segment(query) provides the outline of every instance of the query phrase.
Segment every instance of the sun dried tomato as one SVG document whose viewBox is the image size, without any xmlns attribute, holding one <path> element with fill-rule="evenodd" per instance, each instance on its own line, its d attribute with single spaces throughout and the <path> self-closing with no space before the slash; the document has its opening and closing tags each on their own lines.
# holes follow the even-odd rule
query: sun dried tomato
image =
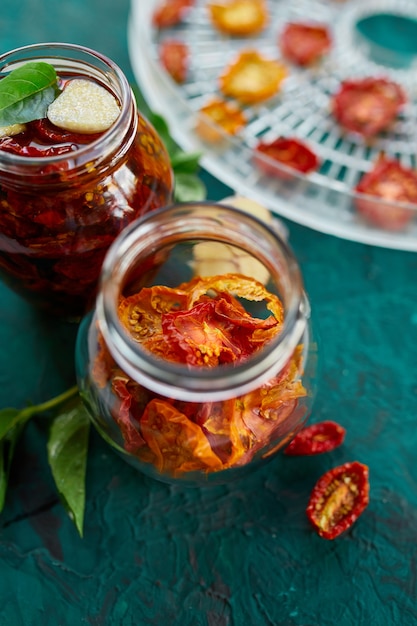
<svg viewBox="0 0 417 626">
<path fill-rule="evenodd" d="M 132 454 L 137 452 L 141 447 L 145 445 L 145 441 L 140 433 L 139 424 L 135 422 L 131 412 L 132 402 L 132 395 L 128 388 L 129 378 L 122 373 L 112 378 L 112 390 L 116 396 L 120 400 L 120 404 L 114 412 L 116 421 L 120 428 L 123 436 L 125 449 Z"/>
<path fill-rule="evenodd" d="M 117 400 L 113 412 L 128 450 L 143 462 L 153 464 L 158 471 L 177 475 L 194 471 L 212 472 L 249 463 L 260 450 L 266 456 L 273 451 L 275 437 L 285 437 L 288 422 L 299 422 L 298 400 L 307 394 L 302 382 L 302 347 L 298 347 L 280 374 L 252 392 L 240 397 L 212 403 L 187 402 L 159 397 L 131 380 L 115 365 L 103 341 L 99 339 L 92 375 L 101 390 L 109 385 Z M 161 359 L 199 367 L 211 367 L 247 358 L 281 331 L 283 320 L 283 306 L 279 298 L 254 279 L 236 273 L 195 278 L 174 288 L 161 285 L 142 288 L 139 292 L 121 298 L 119 312 L 121 322 L 133 339 Z M 261 303 L 262 317 L 255 317 L 245 309 L 244 300 Z M 145 446 L 137 438 L 138 427 Z"/>
<path fill-rule="evenodd" d="M 286 179 L 290 177 L 287 172 L 281 168 L 276 166 L 274 162 L 281 164 L 298 171 L 302 173 L 308 173 L 317 169 L 319 165 L 319 160 L 315 153 L 306 144 L 299 140 L 294 138 L 289 138 L 281 137 L 271 142 L 259 142 L 255 149 L 255 155 L 254 159 L 257 166 L 265 173 L 269 175 L 278 177 L 282 179 Z M 258 153 L 268 158 L 259 158 Z"/>
<path fill-rule="evenodd" d="M 179 23 L 184 19 L 191 7 L 195 4 L 195 0 L 162 0 L 161 4 L 156 9 L 153 14 L 152 21 L 154 26 L 161 29 L 177 25 Z"/>
<path fill-rule="evenodd" d="M 154 465 L 162 472 L 180 473 L 201 470 L 218 470 L 223 466 L 220 459 L 213 451 L 207 438 L 200 427 L 166 400 L 162 399 L 153 399 L 148 403 L 140 421 L 141 433 L 148 446 L 155 456 Z"/>
<path fill-rule="evenodd" d="M 255 332 L 261 330 L 267 330 L 278 325 L 277 320 L 271 316 L 265 320 L 254 318 L 246 313 L 242 314 L 240 309 L 224 298 L 218 298 L 214 300 L 208 300 L 194 305 L 190 310 L 168 313 L 162 317 L 162 329 L 166 341 L 171 347 L 175 347 L 180 362 L 196 366 L 203 365 L 210 367 L 245 359 L 258 347 L 252 338 Z"/>
<path fill-rule="evenodd" d="M 345 435 L 345 429 L 337 423 L 329 420 L 313 424 L 302 429 L 289 444 L 284 451 L 286 455 L 296 456 L 303 455 L 313 455 L 320 454 L 331 451 L 343 443 Z"/>
<path fill-rule="evenodd" d="M 168 39 L 161 42 L 159 46 L 159 58 L 162 65 L 174 80 L 179 84 L 184 83 L 187 77 L 188 72 L 189 54 L 189 49 L 186 43 L 175 39 Z"/>
<path fill-rule="evenodd" d="M 79 145 L 90 143 L 101 137 L 103 133 L 89 133 L 91 134 L 73 133 L 60 128 L 52 124 L 46 117 L 42 119 L 33 121 L 28 124 L 28 128 L 32 130 L 34 138 L 43 143 L 49 143 L 53 144 L 62 143 L 69 143 Z"/>
<path fill-rule="evenodd" d="M 269 16 L 266 4 L 263 0 L 228 0 L 220 2 L 209 2 L 208 8 L 213 25 L 221 32 L 233 36 L 246 36 L 256 34 L 264 29 L 268 21 Z"/>
<path fill-rule="evenodd" d="M 209 142 L 214 143 L 222 140 L 223 136 L 223 132 L 229 135 L 235 135 L 246 125 L 247 121 L 246 116 L 242 110 L 235 102 L 227 101 L 221 98 L 216 97 L 201 107 L 197 126 L 196 130 L 200 137 Z M 206 115 L 210 121 L 206 121 Z"/>
<path fill-rule="evenodd" d="M 311 65 L 319 59 L 330 50 L 332 43 L 332 39 L 328 27 L 322 24 L 292 22 L 286 24 L 279 38 L 279 45 L 284 56 L 289 60 L 301 66 Z"/>
<path fill-rule="evenodd" d="M 389 79 L 368 77 L 361 79 L 354 79 L 343 81 L 338 91 L 332 98 L 332 108 L 335 118 L 345 129 L 359 134 L 367 138 L 371 137 L 382 131 L 387 129 L 397 116 L 407 99 L 406 95 L 401 86 Z"/>
<path fill-rule="evenodd" d="M 260 53 L 256 50 L 245 50 L 240 52 L 234 61 L 226 67 L 219 79 L 219 86 L 222 93 L 227 96 L 235 99 L 245 104 L 252 104 L 263 101 L 273 96 L 278 92 L 283 81 L 287 75 L 287 69 L 285 65 L 274 59 L 268 58 Z"/>
<path fill-rule="evenodd" d="M 369 501 L 369 471 L 366 465 L 356 461 L 346 463 L 328 471 L 319 479 L 312 491 L 306 511 L 308 518 L 320 536 L 327 539 L 334 539 L 352 526 L 368 505 Z"/>
<path fill-rule="evenodd" d="M 355 198 L 355 208 L 367 221 L 376 226 L 387 230 L 396 231 L 404 229 L 416 214 L 417 209 L 395 206 L 396 203 L 412 204 L 417 205 L 417 172 L 404 166 L 397 160 L 381 157 L 375 164 L 372 170 L 363 176 L 354 190 L 358 193 L 380 198 L 382 202 L 359 196 Z"/>
</svg>

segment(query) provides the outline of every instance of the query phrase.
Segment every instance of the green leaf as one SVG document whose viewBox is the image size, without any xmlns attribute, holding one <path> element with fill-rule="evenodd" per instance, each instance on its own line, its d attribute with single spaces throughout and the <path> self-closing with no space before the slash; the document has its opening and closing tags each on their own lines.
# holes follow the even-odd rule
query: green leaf
<svg viewBox="0 0 417 626">
<path fill-rule="evenodd" d="M 175 184 L 174 197 L 177 202 L 181 202 L 200 201 L 206 199 L 207 191 L 205 185 L 197 176 L 184 173 L 180 173 L 175 176 Z"/>
<path fill-rule="evenodd" d="M 8 408 L 0 409 L 0 441 L 7 435 L 8 431 L 18 424 L 25 424 L 29 419 L 35 415 L 48 411 L 52 409 L 78 394 L 78 389 L 76 385 L 61 394 L 43 403 L 26 407 L 22 409 Z"/>
<path fill-rule="evenodd" d="M 83 533 L 83 528 L 85 505 L 85 481 L 88 451 L 88 441 L 90 422 L 86 410 L 79 400 L 76 405 L 71 405 L 71 408 L 62 411 L 53 421 L 50 432 L 47 445 L 48 459 L 52 474 L 63 504 L 67 509 L 77 528 L 81 537 Z"/>
<path fill-rule="evenodd" d="M 3 510 L 4 506 L 10 470 L 17 442 L 23 429 L 23 425 L 18 424 L 8 432 L 7 436 L 0 442 L 0 512 Z"/>
<path fill-rule="evenodd" d="M 13 408 L 5 408 L 0 410 L 0 441 L 6 436 L 8 432 L 14 425 L 18 423 L 21 412 L 20 410 Z"/>
<path fill-rule="evenodd" d="M 199 168 L 199 161 L 201 157 L 201 153 L 197 152 L 189 153 L 181 151 L 178 151 L 171 156 L 171 164 L 175 174 L 177 175 L 180 173 L 196 173 Z"/>
<path fill-rule="evenodd" d="M 55 99 L 57 91 L 57 77 L 55 69 L 52 65 L 44 62 L 29 62 L 12 71 L 0 81 L 0 126 L 27 122 L 45 117 L 49 104 Z"/>
<path fill-rule="evenodd" d="M 170 134 L 168 123 L 166 121 L 161 115 L 151 112 L 148 117 L 149 120 L 162 140 L 171 158 L 178 148 L 176 144 L 172 138 Z"/>
</svg>

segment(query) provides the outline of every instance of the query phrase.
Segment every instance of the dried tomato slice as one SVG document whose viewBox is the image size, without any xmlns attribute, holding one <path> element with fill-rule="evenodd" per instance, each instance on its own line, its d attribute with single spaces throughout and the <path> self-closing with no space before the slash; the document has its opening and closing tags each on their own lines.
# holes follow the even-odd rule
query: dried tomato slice
<svg viewBox="0 0 417 626">
<path fill-rule="evenodd" d="M 343 81 L 339 90 L 332 98 L 332 107 L 335 118 L 345 129 L 359 134 L 367 138 L 371 137 L 388 128 L 394 120 L 407 100 L 406 95 L 401 86 L 390 80 L 383 78 L 367 77 L 363 79 Z"/>
<path fill-rule="evenodd" d="M 369 503 L 369 468 L 358 461 L 345 463 L 328 471 L 319 479 L 312 491 L 306 511 L 308 518 L 320 536 L 331 540 L 337 537 L 349 528 L 362 513 Z"/>
<path fill-rule="evenodd" d="M 112 390 L 116 396 L 120 400 L 120 404 L 116 413 L 116 421 L 119 426 L 123 436 L 125 449 L 132 454 L 137 453 L 138 449 L 145 445 L 145 441 L 141 435 L 139 429 L 139 423 L 135 423 L 131 411 L 133 398 L 131 393 L 128 388 L 129 378 L 123 374 L 113 376 L 112 383 Z"/>
<path fill-rule="evenodd" d="M 291 456 L 308 455 L 312 455 L 321 454 L 332 450 L 339 446 L 343 443 L 346 431 L 343 427 L 334 421 L 329 420 L 310 425 L 302 429 L 294 438 L 285 449 L 284 453 Z"/>
<path fill-rule="evenodd" d="M 184 472 L 201 470 L 212 471 L 220 469 L 222 465 L 220 458 L 212 451 L 208 440 L 201 428 L 167 401 L 162 399 L 153 399 L 148 403 L 140 421 L 141 433 L 147 444 L 155 456 L 155 466 L 162 472 L 171 472 L 175 474 Z"/>
<path fill-rule="evenodd" d="M 356 210 L 370 223 L 381 228 L 392 231 L 398 231 L 404 229 L 416 214 L 417 210 L 409 209 L 399 206 L 395 206 L 395 203 L 417 204 L 417 172 L 400 164 L 397 160 L 383 157 L 377 161 L 372 170 L 363 176 L 355 189 L 356 192 L 380 198 L 388 203 L 367 199 L 363 197 L 356 197 L 355 202 Z"/>
<path fill-rule="evenodd" d="M 90 143 L 101 137 L 103 133 L 94 133 L 90 134 L 74 133 L 59 128 L 51 123 L 47 118 L 42 118 L 44 119 L 34 120 L 28 124 L 28 128 L 32 130 L 34 137 L 40 141 L 40 142 L 54 144 L 61 143 L 84 144 Z"/>
<path fill-rule="evenodd" d="M 319 165 L 319 160 L 315 153 L 304 143 L 297 139 L 291 138 L 280 137 L 271 142 L 259 142 L 255 149 L 255 155 L 254 159 L 256 164 L 262 171 L 268 175 L 284 178 L 288 178 L 285 172 L 274 164 L 263 158 L 257 158 L 257 153 L 264 155 L 272 160 L 303 173 L 308 173 L 317 169 Z"/>
<path fill-rule="evenodd" d="M 52 146 L 48 148 L 41 148 L 29 145 L 24 145 L 11 137 L 0 139 L 0 150 L 16 154 L 21 156 L 34 157 L 44 157 L 55 156 L 72 152 L 77 148 L 74 144 L 70 144 L 58 146 Z"/>
<path fill-rule="evenodd" d="M 235 135 L 246 125 L 247 121 L 245 114 L 238 105 L 234 102 L 227 101 L 221 98 L 214 98 L 201 107 L 197 126 L 196 130 L 200 137 L 208 142 L 215 143 L 223 139 L 222 131 L 230 135 Z M 205 120 L 206 115 L 215 124 L 210 124 L 210 121 Z M 220 127 L 219 131 L 214 127 Z"/>
<path fill-rule="evenodd" d="M 184 19 L 189 10 L 194 4 L 196 0 L 163 0 L 159 6 L 155 10 L 152 17 L 152 21 L 154 26 L 161 29 L 177 25 L 179 23 Z"/>
<path fill-rule="evenodd" d="M 272 315 L 265 320 L 255 318 L 241 310 L 239 306 L 221 297 L 214 300 L 208 300 L 194 305 L 190 310 L 168 313 L 162 317 L 162 328 L 166 343 L 178 351 L 178 361 L 199 366 L 203 365 L 211 367 L 244 359 L 254 352 L 259 347 L 259 343 L 253 337 L 256 332 L 270 329 L 278 325 L 277 321 Z"/>
<path fill-rule="evenodd" d="M 283 54 L 287 59 L 296 64 L 302 66 L 312 65 L 330 50 L 332 43 L 332 39 L 328 27 L 323 24 L 318 24 L 299 22 L 291 22 L 286 24 L 279 38 L 279 44 Z"/>
<path fill-rule="evenodd" d="M 162 65 L 174 80 L 176 82 L 180 84 L 184 83 L 187 77 L 188 72 L 189 50 L 188 45 L 179 40 L 172 39 L 162 41 L 159 47 L 159 58 Z"/>
<path fill-rule="evenodd" d="M 208 8 L 212 22 L 219 31 L 226 34 L 234 36 L 246 36 L 256 34 L 263 30 L 267 23 L 269 16 L 266 4 L 263 0 L 230 0 L 221 2 L 209 2 Z"/>
<path fill-rule="evenodd" d="M 234 98 L 244 104 L 252 104 L 263 101 L 273 96 L 279 91 L 281 84 L 287 75 L 287 69 L 284 64 L 274 59 L 268 58 L 260 53 L 256 50 L 244 50 L 238 54 L 235 60 L 227 66 L 219 79 L 219 86 L 222 93 L 226 96 Z"/>
</svg>

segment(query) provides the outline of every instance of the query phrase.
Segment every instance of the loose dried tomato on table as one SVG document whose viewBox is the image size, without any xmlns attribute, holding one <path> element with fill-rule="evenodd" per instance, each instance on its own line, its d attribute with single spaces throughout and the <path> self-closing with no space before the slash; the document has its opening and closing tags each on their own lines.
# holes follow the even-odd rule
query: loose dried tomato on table
<svg viewBox="0 0 417 626">
<path fill-rule="evenodd" d="M 270 142 L 260 141 L 256 146 L 254 160 L 258 168 L 268 175 L 284 179 L 290 178 L 287 172 L 281 168 L 276 166 L 274 160 L 278 164 L 282 164 L 299 172 L 304 173 L 308 173 L 317 169 L 319 165 L 319 160 L 315 153 L 303 142 L 295 138 L 280 137 Z M 261 157 L 263 156 L 267 157 L 267 159 Z"/>
<path fill-rule="evenodd" d="M 213 24 L 220 32 L 234 36 L 244 36 L 253 35 L 263 30 L 267 24 L 269 18 L 269 14 L 266 3 L 262 0 L 222 0 L 224 1 L 209 2 L 207 7 Z"/>
<path fill-rule="evenodd" d="M 162 65 L 174 80 L 179 84 L 184 83 L 187 77 L 189 66 L 189 49 L 186 43 L 175 39 L 168 39 L 161 42 L 159 46 L 159 58 Z"/>
<path fill-rule="evenodd" d="M 308 518 L 320 536 L 331 540 L 337 537 L 350 528 L 366 508 L 369 502 L 369 468 L 365 465 L 356 461 L 346 463 L 328 471 L 320 478 L 313 489 L 306 511 Z"/>
<path fill-rule="evenodd" d="M 285 454 L 291 456 L 299 456 L 320 454 L 331 451 L 343 443 L 346 431 L 343 427 L 334 421 L 329 420 L 310 425 L 302 429 L 294 438 L 284 450 Z"/>
<path fill-rule="evenodd" d="M 276 94 L 279 90 L 283 81 L 286 77 L 288 72 L 286 66 L 278 60 L 267 57 L 256 50 L 243 50 L 237 56 L 225 69 L 219 80 L 219 86 L 220 90 L 224 95 L 235 99 L 244 104 L 254 104 L 270 98 Z"/>
<path fill-rule="evenodd" d="M 355 205 L 357 212 L 373 225 L 391 231 L 399 231 L 405 228 L 417 214 L 417 172 L 404 166 L 398 160 L 382 156 L 378 159 L 371 171 L 363 175 L 355 189 L 357 193 L 380 198 L 381 202 L 361 196 L 355 197 Z M 396 202 L 415 205 L 415 209 L 401 206 L 395 206 Z"/>
<path fill-rule="evenodd" d="M 290 22 L 285 25 L 279 36 L 279 45 L 284 56 L 290 61 L 298 65 L 303 66 L 311 65 L 317 61 L 331 50 L 332 42 L 331 34 L 327 25 L 321 24 L 298 22 Z"/>
<path fill-rule="evenodd" d="M 302 347 L 297 348 L 284 369 L 261 387 L 243 396 L 216 402 L 187 402 L 159 396 L 126 377 L 114 363 L 102 340 L 100 340 L 92 374 L 101 389 L 109 385 L 116 397 L 112 415 L 120 428 L 126 450 L 144 462 L 153 464 L 158 471 L 177 475 L 194 471 L 212 472 L 249 463 L 257 452 L 267 447 L 297 410 L 298 400 L 307 394 L 302 382 Z M 245 361 L 280 333 L 284 319 L 283 306 L 279 298 L 254 279 L 236 274 L 225 274 L 194 279 L 175 288 L 159 285 L 141 289 L 138 293 L 120 298 L 119 319 L 132 338 L 157 357 L 192 367 L 210 368 Z M 254 317 L 243 305 L 244 301 L 261 303 L 266 317 Z"/>
<path fill-rule="evenodd" d="M 337 93 L 333 95 L 331 102 L 333 114 L 341 126 L 347 130 L 369 138 L 388 128 L 396 118 L 407 99 L 406 95 L 402 87 L 393 81 L 383 78 L 365 77 L 367 78 L 354 79 L 343 81 Z"/>
</svg>

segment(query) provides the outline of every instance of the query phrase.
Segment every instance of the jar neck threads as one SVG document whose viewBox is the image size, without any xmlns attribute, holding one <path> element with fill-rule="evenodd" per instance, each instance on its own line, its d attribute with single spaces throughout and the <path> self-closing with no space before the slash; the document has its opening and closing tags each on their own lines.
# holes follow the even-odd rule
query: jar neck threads
<svg viewBox="0 0 417 626">
<path fill-rule="evenodd" d="M 59 75 L 82 77 L 95 80 L 110 91 L 120 103 L 120 115 L 114 124 L 98 138 L 91 142 L 80 146 L 71 153 L 40 157 L 24 156 L 3 151 L 0 154 L 0 182 L 18 188 L 22 177 L 22 186 L 32 185 L 39 186 L 63 186 L 76 177 L 90 178 L 102 175 L 101 171 L 103 167 L 110 168 L 123 157 L 134 139 L 137 127 L 137 112 L 135 100 L 126 77 L 118 66 L 105 56 L 93 50 L 76 44 L 44 43 L 21 47 L 0 56 L 1 74 L 6 74 L 29 61 L 42 61 L 53 65 Z M 63 180 L 56 174 L 61 164 L 65 164 Z M 120 140 L 126 136 L 125 142 Z M 123 143 L 123 150 L 119 149 Z"/>
<path fill-rule="evenodd" d="M 111 247 L 104 262 L 97 304 L 97 322 L 112 356 L 131 378 L 160 394 L 187 401 L 218 401 L 248 393 L 277 375 L 287 363 L 306 331 L 309 312 L 298 265 L 290 249 L 273 228 L 244 212 L 225 205 L 202 202 L 175 205 L 158 210 L 131 224 L 118 238 Z M 261 263 L 269 274 L 268 284 L 281 299 L 284 309 L 284 320 L 280 334 L 246 360 L 240 361 L 235 365 L 224 365 L 212 368 L 186 366 L 155 357 L 128 334 L 118 316 L 118 305 L 120 297 L 134 275 L 136 283 L 143 287 L 155 284 L 145 277 L 151 274 L 141 274 L 141 268 L 153 267 L 153 275 L 168 263 L 173 263 L 173 251 L 177 252 L 182 246 L 209 241 L 224 244 L 244 251 Z M 174 262 L 181 264 L 181 254 Z"/>
</svg>

